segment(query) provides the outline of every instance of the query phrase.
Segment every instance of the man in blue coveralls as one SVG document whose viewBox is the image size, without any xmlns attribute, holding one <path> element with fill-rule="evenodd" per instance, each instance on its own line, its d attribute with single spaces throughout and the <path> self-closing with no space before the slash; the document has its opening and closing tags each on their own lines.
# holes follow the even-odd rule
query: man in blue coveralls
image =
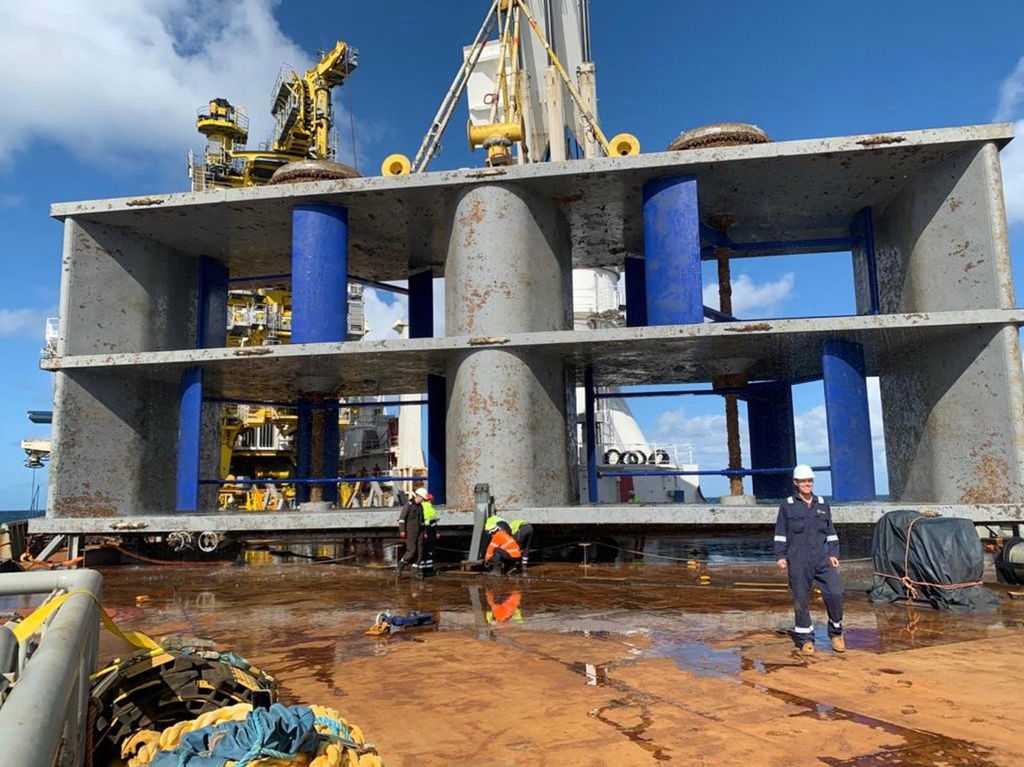
<svg viewBox="0 0 1024 767">
<path fill-rule="evenodd" d="M 808 605 L 812 585 L 817 583 L 821 591 L 829 618 L 827 628 L 833 650 L 840 653 L 846 651 L 842 632 L 843 604 L 843 587 L 838 573 L 839 561 L 839 546 L 831 515 L 829 504 L 813 492 L 814 474 L 809 465 L 795 466 L 793 477 L 796 494 L 781 502 L 775 527 L 774 550 L 779 567 L 787 570 L 795 613 L 794 641 L 804 655 L 814 654 L 813 628 Z"/>
</svg>

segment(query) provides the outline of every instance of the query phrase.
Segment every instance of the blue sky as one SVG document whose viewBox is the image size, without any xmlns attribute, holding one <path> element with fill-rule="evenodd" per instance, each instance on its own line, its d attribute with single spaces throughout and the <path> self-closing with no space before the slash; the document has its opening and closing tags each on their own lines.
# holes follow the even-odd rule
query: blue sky
<svg viewBox="0 0 1024 767">
<path fill-rule="evenodd" d="M 270 134 L 269 93 L 282 62 L 303 70 L 340 38 L 360 50 L 360 68 L 336 96 L 344 159 L 371 176 L 389 152 L 413 154 L 487 8 L 484 0 L 271 3 L 259 0 L 106 0 L 100 3 L 39 0 L 0 6 L 0 216 L 0 247 L 10 289 L 0 296 L 0 341 L 5 359 L 0 374 L 0 509 L 28 506 L 31 478 L 18 445 L 22 438 L 48 433 L 27 421 L 26 410 L 51 408 L 51 378 L 37 369 L 45 317 L 56 315 L 62 227 L 47 216 L 50 202 L 186 190 L 185 153 L 203 145 L 192 124 L 196 108 L 217 95 L 249 108 L 253 142 Z M 641 2 L 631 5 L 591 0 L 591 26 L 601 122 L 606 134 L 632 131 L 646 151 L 660 150 L 683 129 L 721 120 L 754 121 L 777 141 L 1024 119 L 1024 2 L 997 0 L 968 5 L 950 0 L 838 3 L 779 0 L 747 3 Z M 736 313 L 752 316 L 842 313 L 852 309 L 847 258 L 830 256 L 736 262 L 734 269 Z M 709 398 L 645 401 L 636 411 L 650 439 L 693 443 L 702 466 L 724 464 L 721 404 Z M 820 385 L 806 385 L 796 393 L 799 458 L 817 463 L 826 459 Z M 1024 248 L 1024 138 L 1003 152 L 1012 255 Z M 464 107 L 432 170 L 481 164 L 463 145 Z M 366 308 L 379 334 L 404 310 L 402 304 L 373 296 Z M 722 490 L 713 481 L 704 483 L 712 495 Z M 1024 282 L 1019 255 L 1015 283 Z"/>
</svg>

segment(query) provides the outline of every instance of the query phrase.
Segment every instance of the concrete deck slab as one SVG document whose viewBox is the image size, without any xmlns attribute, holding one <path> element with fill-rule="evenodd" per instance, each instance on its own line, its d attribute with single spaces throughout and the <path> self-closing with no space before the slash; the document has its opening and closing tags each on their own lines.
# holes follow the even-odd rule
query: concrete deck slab
<svg viewBox="0 0 1024 767">
<path fill-rule="evenodd" d="M 351 532 L 396 529 L 399 508 L 389 508 L 304 512 L 300 511 L 155 515 L 116 517 L 57 518 L 40 517 L 29 520 L 29 533 L 64 534 L 156 533 L 184 530 L 196 532 L 279 533 L 313 531 Z M 629 529 L 656 527 L 715 525 L 724 527 L 759 526 L 769 530 L 776 520 L 777 504 L 737 507 L 712 504 L 609 504 L 550 508 L 532 508 L 522 512 L 535 525 L 572 526 L 583 532 L 601 531 L 608 528 Z M 863 503 L 833 505 L 833 519 L 840 525 L 872 525 L 884 514 L 890 511 L 909 508 L 972 520 L 977 523 L 1024 521 L 1024 505 L 1014 504 L 979 505 Z M 469 527 L 473 524 L 472 512 L 439 508 L 439 525 L 443 528 Z M 519 510 L 505 510 L 504 515 L 511 519 Z"/>
<path fill-rule="evenodd" d="M 864 207 L 883 209 L 912 177 L 956 155 L 990 142 L 1003 146 L 1014 136 L 1011 124 L 993 124 L 704 149 L 487 169 L 465 169 L 396 177 L 379 177 L 54 204 L 50 215 L 120 227 L 186 255 L 214 257 L 227 265 L 232 278 L 290 272 L 290 213 L 295 203 L 316 201 L 344 205 L 350 210 L 350 273 L 367 278 L 398 281 L 427 266 L 442 276 L 450 231 L 450 214 L 455 196 L 468 186 L 496 181 L 523 184 L 557 202 L 571 229 L 574 267 L 618 265 L 624 256 L 642 255 L 641 189 L 645 182 L 669 175 L 697 175 L 700 210 L 730 212 L 737 219 L 729 234 L 736 243 L 846 237 L 855 214 Z"/>
<path fill-rule="evenodd" d="M 201 366 L 206 372 L 207 395 L 246 398 L 294 399 L 301 376 L 312 375 L 334 380 L 339 396 L 416 393 L 428 374 L 445 375 L 448 360 L 469 350 L 485 348 L 520 349 L 529 348 L 578 367 L 577 385 L 582 385 L 582 365 L 593 365 L 600 386 L 639 385 L 708 381 L 735 366 L 748 373 L 749 379 L 794 379 L 821 375 L 820 341 L 836 337 L 864 344 L 867 375 L 877 375 L 881 360 L 908 360 L 930 348 L 947 344 L 958 334 L 996 333 L 1005 326 L 1024 324 L 1024 310 L 988 309 L 970 311 L 753 321 L 749 322 L 511 334 L 497 338 L 450 337 L 93 355 L 43 359 L 42 369 L 78 374 L 93 370 L 176 385 L 185 367 Z"/>
</svg>

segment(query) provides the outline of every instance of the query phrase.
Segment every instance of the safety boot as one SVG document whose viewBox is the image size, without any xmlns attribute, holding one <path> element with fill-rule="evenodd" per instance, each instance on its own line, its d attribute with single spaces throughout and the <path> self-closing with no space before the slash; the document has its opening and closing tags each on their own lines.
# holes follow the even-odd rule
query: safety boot
<svg viewBox="0 0 1024 767">
<path fill-rule="evenodd" d="M 837 653 L 841 653 L 845 652 L 846 648 L 844 638 L 840 635 L 830 637 L 832 649 Z"/>
<path fill-rule="evenodd" d="M 813 642 L 808 641 L 801 644 L 800 650 L 801 654 L 806 655 L 813 655 L 815 651 Z"/>
<path fill-rule="evenodd" d="M 404 560 L 399 560 L 396 570 L 396 578 L 400 578 L 403 571 L 407 564 Z"/>
</svg>

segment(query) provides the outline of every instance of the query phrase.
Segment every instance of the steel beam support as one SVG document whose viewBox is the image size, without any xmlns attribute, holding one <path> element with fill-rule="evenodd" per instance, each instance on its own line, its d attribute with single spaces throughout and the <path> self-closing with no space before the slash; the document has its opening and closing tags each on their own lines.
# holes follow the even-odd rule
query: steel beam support
<svg viewBox="0 0 1024 767">
<path fill-rule="evenodd" d="M 427 375 L 427 448 L 428 490 L 434 497 L 436 504 L 446 504 L 446 424 L 447 402 L 447 381 L 444 376 Z"/>
<path fill-rule="evenodd" d="M 643 259 L 634 257 L 626 257 L 624 263 L 626 310 L 626 327 L 641 327 L 647 325 L 647 303 L 645 269 L 645 263 Z"/>
<path fill-rule="evenodd" d="M 428 269 L 409 276 L 409 338 L 429 338 L 434 336 L 433 309 L 433 270 Z"/>
<path fill-rule="evenodd" d="M 333 477 L 338 476 L 340 451 L 339 409 L 337 400 L 332 400 L 319 410 L 322 415 L 322 472 L 320 476 L 325 477 Z M 337 482 L 322 485 L 322 501 L 330 503 L 339 503 L 339 488 Z"/>
<path fill-rule="evenodd" d="M 643 188 L 643 223 L 647 321 L 651 325 L 696 324 L 703 322 L 700 234 L 696 178 L 692 176 L 676 176 L 647 182 Z"/>
<path fill-rule="evenodd" d="M 752 470 L 796 465 L 796 451 L 792 388 L 788 382 L 772 382 L 749 385 L 746 397 L 750 448 L 750 463 Z M 753 494 L 759 499 L 773 499 L 785 497 L 791 494 L 792 482 L 789 474 L 752 474 Z"/>
<path fill-rule="evenodd" d="M 199 500 L 200 454 L 202 411 L 203 371 L 199 368 L 189 368 L 182 375 L 180 387 L 178 427 L 176 490 L 176 510 L 180 512 L 194 512 L 198 510 Z"/>
<path fill-rule="evenodd" d="M 842 502 L 875 499 L 875 490 L 872 449 L 863 346 L 857 343 L 833 339 L 822 342 L 822 364 L 833 499 Z"/>
<path fill-rule="evenodd" d="M 347 337 L 348 211 L 342 206 L 322 204 L 304 204 L 295 206 L 292 212 L 292 343 L 343 342 Z"/>
<path fill-rule="evenodd" d="M 585 429 L 586 455 L 587 465 L 587 497 L 589 503 L 597 503 L 599 499 L 599 487 L 597 471 L 597 442 L 596 411 L 595 404 L 596 396 L 593 366 L 588 364 L 584 369 Z"/>
<path fill-rule="evenodd" d="M 851 247 L 856 288 L 858 292 L 858 311 L 863 314 L 868 313 L 876 315 L 880 313 L 879 290 L 874 232 L 874 220 L 871 208 L 867 207 L 860 210 L 852 221 L 850 230 L 853 243 Z"/>
<path fill-rule="evenodd" d="M 507 349 L 489 345 L 455 354 L 447 366 L 450 392 L 446 426 L 449 454 L 446 502 L 449 507 L 470 508 L 474 503 L 473 486 L 487 481 L 499 508 L 527 508 L 568 503 L 570 487 L 564 362 L 535 349 Z M 446 265 L 446 329 L 450 336 L 504 337 L 511 333 L 565 330 L 571 329 L 571 245 L 567 227 L 556 204 L 550 198 L 517 185 L 481 185 L 465 188 L 456 201 Z"/>
<path fill-rule="evenodd" d="M 296 478 L 302 480 L 307 480 L 311 478 L 313 455 L 313 409 L 311 401 L 307 398 L 302 398 L 298 403 L 296 429 Z M 311 486 L 306 483 L 296 485 L 296 502 L 301 503 L 310 501 Z"/>
<path fill-rule="evenodd" d="M 227 267 L 211 257 L 202 256 L 199 265 L 198 312 L 196 327 L 196 348 L 219 348 L 227 345 L 227 326 L 226 319 L 228 284 L 229 280 Z"/>
</svg>

